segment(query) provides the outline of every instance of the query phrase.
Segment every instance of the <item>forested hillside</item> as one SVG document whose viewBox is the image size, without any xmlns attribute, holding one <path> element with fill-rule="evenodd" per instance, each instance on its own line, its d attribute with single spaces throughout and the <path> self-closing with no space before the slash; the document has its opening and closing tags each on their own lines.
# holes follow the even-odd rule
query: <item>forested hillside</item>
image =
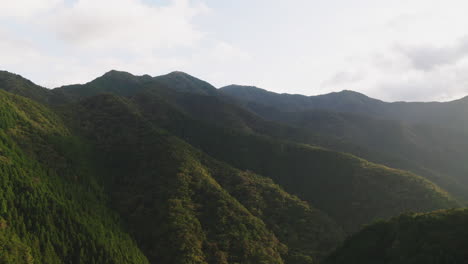
<svg viewBox="0 0 468 264">
<path fill-rule="evenodd" d="M 468 133 L 464 126 L 468 105 L 465 100 L 440 103 L 408 103 L 402 102 L 388 103 L 351 91 L 345 91 L 317 96 L 278 94 L 254 87 L 232 85 L 221 89 L 222 94 L 232 97 L 251 111 L 268 120 L 281 123 L 318 136 L 314 137 L 303 137 L 293 136 L 288 139 L 304 143 L 318 145 L 338 151 L 348 152 L 377 163 L 419 174 L 443 187 L 463 201 L 468 201 L 468 168 L 463 160 L 468 153 L 467 137 Z"/>
<path fill-rule="evenodd" d="M 84 100 L 72 110 L 76 124 L 98 148 L 109 171 L 112 196 L 117 209 L 130 225 L 132 232 L 144 251 L 153 262 L 174 263 L 189 263 L 195 255 L 199 263 L 282 263 L 281 254 L 286 258 L 310 258 L 316 256 L 322 249 L 326 252 L 333 248 L 342 237 L 339 227 L 327 216 L 296 198 L 284 192 L 271 181 L 251 173 L 238 171 L 223 163 L 217 162 L 189 145 L 146 122 L 128 100 L 108 95 L 103 95 Z M 282 221 L 289 223 L 289 228 L 280 225 Z M 294 221 L 301 221 L 303 225 L 293 225 Z M 302 232 L 307 232 L 309 236 L 299 237 Z M 160 227 L 152 229 L 155 224 Z"/>
<path fill-rule="evenodd" d="M 301 263 L 310 263 L 315 259 L 319 259 L 332 250 L 344 236 L 340 228 L 330 217 L 301 200 L 285 192 L 270 180 L 250 172 L 242 172 L 211 158 L 146 121 L 128 100 L 110 95 L 99 95 L 75 104 L 60 105 L 53 111 L 47 107 L 5 92 L 1 92 L 2 106 L 2 191 L 2 256 L 5 263 L 18 263 L 20 259 L 26 263 L 144 263 L 149 259 L 151 263 Z"/>
<path fill-rule="evenodd" d="M 417 148 L 429 142 L 435 142 L 430 151 L 439 150 L 439 154 L 460 154 L 439 139 L 437 131 L 431 134 L 427 131 L 366 117 L 334 113 L 322 120 L 313 115 L 272 112 L 288 119 L 272 118 L 221 92 L 208 83 L 180 71 L 157 77 L 137 76 L 125 72 L 112 71 L 85 84 L 78 84 L 50 90 L 40 87 L 18 75 L 0 72 L 0 245 L 0 262 L 9 263 L 263 263 L 310 264 L 322 261 L 350 235 L 378 218 L 389 219 L 407 211 L 424 212 L 461 206 L 451 190 L 464 190 L 460 178 L 427 168 L 425 162 L 432 163 L 431 157 L 410 158 L 424 151 Z M 395 169 L 366 160 L 355 155 L 379 156 L 374 161 L 392 164 L 387 157 L 395 157 L 402 149 L 401 169 L 409 169 L 413 172 Z M 366 129 L 372 130 L 373 142 L 358 134 Z M 453 163 L 444 163 L 449 169 L 465 171 Z M 379 136 L 394 140 L 385 143 L 379 143 Z M 407 137 L 405 133 L 418 133 L 416 138 Z M 382 131 L 371 129 L 383 126 Z"/>
<path fill-rule="evenodd" d="M 241 169 L 250 170 L 273 179 L 288 191 L 297 195 L 333 216 L 349 232 L 357 230 L 362 225 L 378 217 L 388 217 L 409 210 L 425 211 L 458 206 L 450 196 L 428 181 L 415 175 L 375 165 L 351 156 L 319 148 L 296 144 L 270 137 L 269 135 L 282 133 L 284 127 L 278 124 L 272 124 L 236 105 L 231 101 L 218 94 L 215 88 L 193 77 L 177 72 L 154 78 L 154 82 L 148 82 L 144 85 L 134 86 L 133 94 L 130 98 L 148 120 L 170 131 L 184 140 L 214 157 Z M 130 94 L 121 90 L 118 85 L 111 85 L 126 77 L 132 79 L 125 73 L 111 72 L 82 87 L 85 89 L 99 80 L 100 88 L 121 95 Z M 167 85 L 161 85 L 161 80 L 175 80 L 176 88 Z M 373 176 L 377 177 L 377 182 L 373 184 Z M 182 93 L 178 87 L 184 87 Z M 80 90 L 77 85 L 73 89 Z M 68 87 L 60 89 L 66 91 Z"/>
<path fill-rule="evenodd" d="M 341 247 L 327 259 L 326 263 L 358 263 L 362 264 L 407 263 L 465 263 L 468 257 L 468 251 L 465 249 L 468 242 L 468 235 L 466 227 L 468 223 L 468 212 L 465 208 L 458 210 L 452 210 L 438 211 L 430 213 L 411 213 L 405 214 L 387 221 L 378 221 L 366 227 L 358 233 L 347 239 Z"/>
<path fill-rule="evenodd" d="M 0 91 L 0 172 L 1 178 L 0 207 L 0 262 L 7 263 L 147 263 L 147 259 L 141 252 L 133 240 L 125 231 L 118 216 L 108 208 L 107 199 L 100 184 L 100 177 L 95 171 L 95 167 L 91 161 L 86 158 L 88 154 L 86 144 L 73 136 L 63 124 L 58 116 L 46 108 L 27 99 Z"/>
</svg>

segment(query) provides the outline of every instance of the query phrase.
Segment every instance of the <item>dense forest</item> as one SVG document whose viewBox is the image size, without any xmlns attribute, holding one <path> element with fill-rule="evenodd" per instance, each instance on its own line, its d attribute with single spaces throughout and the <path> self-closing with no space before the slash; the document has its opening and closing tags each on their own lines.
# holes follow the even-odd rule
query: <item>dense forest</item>
<svg viewBox="0 0 468 264">
<path fill-rule="evenodd" d="M 459 263 L 464 257 L 466 211 L 461 209 L 467 202 L 468 168 L 462 160 L 468 148 L 465 142 L 466 127 L 444 118 L 452 112 L 461 123 L 464 101 L 448 102 L 445 106 L 414 103 L 386 103 L 349 91 L 314 97 L 271 93 L 254 87 L 233 86 L 217 89 L 208 83 L 180 71 L 156 77 L 136 76 L 125 72 L 111 71 L 88 83 L 45 89 L 16 74 L 0 71 L 0 263 L 266 263 L 306 264 L 317 263 Z"/>
<path fill-rule="evenodd" d="M 465 249 L 468 242 L 468 230 L 465 228 L 468 223 L 468 212 L 465 208 L 456 210 L 447 210 L 428 213 L 407 213 L 391 219 L 387 221 L 380 220 L 366 226 L 363 230 L 347 239 L 325 262 L 326 263 L 370 263 L 374 264 L 381 263 L 465 263 L 468 258 L 468 251 Z"/>
</svg>

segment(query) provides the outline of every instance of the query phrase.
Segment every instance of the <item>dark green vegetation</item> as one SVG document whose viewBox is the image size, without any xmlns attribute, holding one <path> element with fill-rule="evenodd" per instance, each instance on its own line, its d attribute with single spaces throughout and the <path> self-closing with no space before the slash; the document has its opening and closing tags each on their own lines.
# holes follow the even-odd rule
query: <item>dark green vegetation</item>
<svg viewBox="0 0 468 264">
<path fill-rule="evenodd" d="M 438 211 L 430 213 L 405 214 L 387 221 L 378 221 L 366 227 L 358 233 L 347 239 L 341 247 L 327 259 L 326 263 L 334 264 L 345 263 L 374 264 L 397 263 L 465 263 L 468 258 L 468 252 L 465 247 L 468 243 L 468 210 L 467 209 Z"/>
<path fill-rule="evenodd" d="M 466 112 L 468 108 L 468 100 L 463 99 L 444 103 L 406 103 L 402 102 L 388 103 L 373 99 L 355 92 L 349 91 L 309 97 L 300 95 L 278 94 L 257 88 L 245 86 L 229 86 L 221 89 L 222 93 L 233 97 L 250 110 L 268 120 L 280 122 L 323 137 L 292 137 L 288 139 L 326 147 L 334 150 L 352 153 L 370 161 L 405 170 L 424 176 L 450 192 L 464 202 L 468 200 L 468 166 L 464 160 L 468 153 L 468 131 L 465 126 L 468 122 Z M 329 140 L 323 140 L 325 135 Z"/>
<path fill-rule="evenodd" d="M 102 189 L 98 184 L 99 178 L 93 171 L 93 165 L 85 159 L 87 153 L 80 141 L 72 136 L 67 128 L 60 122 L 60 118 L 48 109 L 27 99 L 0 91 L 0 107 L 1 111 L 0 134 L 0 253 L 0 263 L 62 263 L 66 262 L 83 263 L 147 263 L 146 259 L 133 240 L 122 228 L 119 217 L 107 208 L 107 201 Z"/>
<path fill-rule="evenodd" d="M 407 211 L 423 212 L 459 206 L 459 202 L 443 189 L 451 190 L 458 198 L 465 188 L 458 174 L 444 175 L 443 170 L 434 170 L 426 165 L 437 161 L 429 158 L 434 156 L 409 158 L 424 152 L 416 147 L 435 142 L 434 146 L 427 147 L 451 155 L 460 149 L 447 146 L 464 135 L 441 129 L 452 141 L 438 141 L 440 131 L 400 127 L 401 121 L 382 121 L 376 117 L 315 111 L 308 114 L 307 103 L 296 103 L 296 99 L 305 100 L 300 96 L 291 96 L 291 104 L 306 105 L 301 110 L 279 111 L 280 106 L 240 102 L 210 85 L 180 71 L 157 77 L 135 76 L 125 72 L 111 71 L 87 84 L 73 85 L 50 90 L 37 86 L 18 75 L 0 72 L 0 263 L 318 263 L 334 250 L 347 236 L 377 218 L 390 218 Z M 446 169 L 465 171 L 457 162 L 445 163 Z M 411 172 L 391 168 L 356 157 L 361 156 Z M 340 105 L 341 96 L 328 101 Z M 368 128 L 370 139 L 359 134 Z M 417 132 L 417 138 L 405 137 Z M 360 102 L 358 94 L 353 101 Z"/>
</svg>

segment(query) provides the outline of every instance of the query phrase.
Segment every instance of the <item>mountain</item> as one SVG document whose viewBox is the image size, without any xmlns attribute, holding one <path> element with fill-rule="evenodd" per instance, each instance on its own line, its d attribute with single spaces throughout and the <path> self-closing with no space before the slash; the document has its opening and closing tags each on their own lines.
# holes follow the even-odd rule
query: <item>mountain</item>
<svg viewBox="0 0 468 264">
<path fill-rule="evenodd" d="M 468 253 L 466 249 L 468 235 L 465 227 L 468 223 L 468 210 L 464 209 L 457 210 L 446 210 L 429 213 L 410 213 L 399 216 L 387 221 L 378 221 L 368 226 L 359 232 L 346 240 L 343 245 L 330 256 L 325 263 L 358 263 L 362 264 L 391 263 L 464 263 L 468 257 Z"/>
<path fill-rule="evenodd" d="M 136 94 L 144 90 L 152 89 L 153 90 L 161 90 L 161 92 L 170 88 L 170 91 L 206 94 L 212 94 L 216 92 L 215 88 L 209 84 L 185 73 L 179 72 L 174 72 L 164 75 L 156 77 L 152 77 L 148 75 L 136 76 L 126 72 L 112 70 L 84 85 L 73 85 L 63 86 L 52 90 L 53 94 L 62 95 L 72 100 L 77 100 L 80 98 L 87 97 L 104 93 L 111 93 L 123 96 L 128 96 Z"/>
<path fill-rule="evenodd" d="M 0 84 L 0 121 L 1 129 L 0 163 L 2 187 L 0 193 L 0 260 L 7 263 L 64 263 L 315 263 L 322 260 L 348 236 L 377 218 L 390 218 L 407 211 L 423 212 L 461 206 L 449 193 L 429 180 L 416 174 L 373 163 L 353 155 L 312 145 L 315 141 L 349 150 L 360 149 L 361 142 L 343 142 L 338 135 L 330 136 L 313 133 L 307 128 L 266 118 L 203 81 L 184 73 L 176 72 L 157 77 L 137 76 L 125 72 L 111 71 L 90 82 L 46 90 L 19 76 L 5 73 L 5 78 L 16 80 Z"/>
<path fill-rule="evenodd" d="M 234 98 L 253 112 L 266 119 L 295 127 L 313 134 L 323 135 L 320 137 L 303 138 L 295 137 L 295 141 L 322 146 L 335 150 L 349 152 L 369 160 L 422 175 L 453 193 L 461 200 L 467 201 L 468 181 L 467 175 L 468 169 L 463 161 L 463 157 L 468 154 L 468 145 L 465 144 L 468 133 L 461 125 L 464 121 L 456 122 L 451 125 L 445 123 L 455 119 L 441 116 L 456 115 L 468 110 L 468 105 L 464 104 L 463 100 L 444 103 L 387 103 L 367 97 L 361 94 L 349 91 L 309 97 L 298 95 L 277 94 L 253 87 L 231 86 L 221 89 L 222 93 Z M 360 147 L 349 148 L 349 144 L 331 143 L 327 141 L 323 137 L 332 137 L 343 142 L 351 143 Z M 463 114 L 459 114 L 459 119 L 465 118 Z"/>
<path fill-rule="evenodd" d="M 235 169 L 204 154 L 146 121 L 128 99 L 109 95 L 98 95 L 53 109 L 22 97 L 2 92 L 2 128 L 12 136 L 6 135 L 2 149 L 2 191 L 2 212 L 1 226 L 2 260 L 7 263 L 18 263 L 18 258 L 27 262 L 48 263 L 77 262 L 94 263 L 144 263 L 148 260 L 152 263 L 263 263 L 309 263 L 316 258 L 321 258 L 343 239 L 341 228 L 327 215 L 294 196 L 287 193 L 267 178 Z M 35 185 L 46 183 L 48 187 L 35 189 Z M 10 153 L 9 148 L 18 144 L 16 151 Z M 31 165 L 23 164 L 20 159 L 26 159 Z M 113 243 L 102 243 L 102 239 Z M 41 244 L 37 241 L 50 241 Z"/>
<path fill-rule="evenodd" d="M 222 93 L 231 97 L 235 98 L 250 109 L 275 109 L 284 112 L 299 112 L 309 110 L 325 110 L 335 112 L 340 112 L 351 113 L 383 119 L 404 121 L 414 123 L 425 123 L 441 127 L 447 127 L 459 130 L 467 131 L 468 127 L 468 119 L 467 115 L 468 101 L 468 96 L 457 100 L 446 102 L 384 102 L 353 91 L 346 90 L 317 96 L 292 95 L 288 94 L 279 94 L 255 87 L 247 86 L 231 85 L 219 89 Z"/>
<path fill-rule="evenodd" d="M 226 164 L 220 163 L 194 149 L 189 145 L 146 122 L 128 100 L 108 95 L 102 95 L 84 100 L 71 112 L 75 114 L 76 127 L 82 127 L 87 138 L 95 143 L 103 157 L 102 163 L 112 169 L 107 173 L 112 176 L 111 188 L 118 211 L 134 229 L 134 235 L 151 261 L 166 263 L 187 263 L 195 253 L 202 263 L 240 262 L 245 263 L 282 263 L 280 255 L 285 253 L 282 245 L 275 235 L 284 241 L 298 244 L 297 248 L 288 242 L 289 249 L 296 254 L 313 253 L 319 249 L 328 251 L 335 246 L 342 236 L 338 228 L 329 217 L 296 198 L 286 193 L 265 178 L 246 172 L 235 170 Z M 190 237 L 178 236 L 176 230 L 189 232 L 194 228 Z M 290 224 L 290 228 L 279 229 L 280 220 Z M 309 231 L 309 236 L 298 238 L 305 230 Z M 291 224 L 299 220 L 302 225 Z M 161 228 L 152 229 L 155 224 Z M 281 233 L 288 232 L 285 238 Z M 175 241 L 168 245 L 166 241 Z M 285 258 L 294 258 L 288 254 Z M 187 259 L 175 259 L 176 256 Z M 303 252 L 304 243 L 307 251 Z M 192 251 L 186 252 L 187 246 Z"/>
<path fill-rule="evenodd" d="M 183 77 L 177 80 L 177 85 L 185 87 L 191 92 L 182 92 L 177 88 L 173 89 L 169 86 L 161 88 L 158 84 L 150 83 L 130 98 L 141 111 L 145 118 L 154 124 L 163 128 L 215 158 L 245 170 L 250 170 L 273 179 L 289 192 L 296 194 L 333 217 L 349 232 L 356 231 L 362 225 L 377 217 L 388 217 L 409 210 L 430 210 L 457 206 L 456 202 L 430 183 L 419 177 L 395 170 L 388 170 L 382 166 L 376 166 L 351 156 L 316 148 L 310 148 L 261 134 L 268 130 L 282 131 L 283 127 L 264 120 L 260 117 L 236 105 L 221 95 L 212 86 L 210 93 L 193 92 L 199 89 L 191 80 L 182 85 L 186 75 L 177 74 L 173 77 Z M 380 175 L 379 190 L 373 190 L 381 199 L 369 199 L 373 195 L 361 196 L 362 192 L 368 192 L 372 183 L 363 175 Z M 431 193 L 427 195 L 428 201 L 421 200 L 420 191 Z M 394 178 L 400 179 L 401 185 L 390 182 Z M 338 198 L 334 193 L 342 193 Z M 387 180 L 386 175 L 392 175 Z M 352 182 L 359 182 L 355 186 Z M 346 219 L 345 223 L 340 219 Z M 126 94 L 115 92 L 120 95 Z M 373 206 L 368 205 L 375 202 Z"/>
<path fill-rule="evenodd" d="M 41 87 L 26 79 L 19 75 L 15 74 L 5 71 L 0 71 L 0 86 L 3 90 L 29 98 L 42 103 L 49 103 L 53 101 L 55 97 L 51 90 Z"/>
<path fill-rule="evenodd" d="M 362 94 L 353 91 L 345 90 L 341 92 L 334 92 L 329 94 L 316 96 L 308 96 L 293 94 L 279 94 L 255 87 L 249 86 L 230 85 L 225 87 L 219 88 L 221 92 L 237 99 L 250 108 L 256 105 L 263 107 L 273 107 L 285 112 L 297 112 L 316 109 L 328 110 L 336 112 L 349 112 L 361 114 L 381 114 L 386 113 L 385 103 L 379 100 L 373 99 Z"/>
</svg>

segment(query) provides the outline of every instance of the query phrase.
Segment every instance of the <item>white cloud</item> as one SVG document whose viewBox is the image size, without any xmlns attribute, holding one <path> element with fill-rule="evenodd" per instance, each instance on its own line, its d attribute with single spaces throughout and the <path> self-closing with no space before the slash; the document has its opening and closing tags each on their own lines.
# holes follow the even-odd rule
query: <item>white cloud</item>
<svg viewBox="0 0 468 264">
<path fill-rule="evenodd" d="M 28 19 L 18 19 L 7 16 L 0 12 L 0 18 L 17 24 L 8 30 L 0 28 L 0 58 L 1 56 L 0 68 L 21 74 L 44 86 L 52 88 L 66 84 L 87 82 L 111 69 L 116 69 L 138 74 L 160 75 L 173 70 L 182 70 L 205 77 L 213 76 L 217 71 L 212 71 L 208 74 L 199 70 L 201 65 L 215 64 L 219 67 L 223 64 L 241 63 L 250 58 L 248 54 L 227 42 L 208 37 L 193 24 L 195 17 L 210 14 L 210 9 L 201 2 L 185 0 L 173 0 L 165 5 L 158 5 L 138 0 L 77 0 L 67 4 L 62 0 L 46 0 L 40 8 L 21 0 L 31 11 L 27 11 Z M 21 7 L 19 3 L 9 5 L 9 9 Z M 53 8 L 53 12 L 45 13 Z"/>
<path fill-rule="evenodd" d="M 78 0 L 72 6 L 64 6 L 53 15 L 46 20 L 46 26 L 61 40 L 77 48 L 82 49 L 101 51 L 119 51 L 144 53 L 160 48 L 173 48 L 181 46 L 192 46 L 203 37 L 203 33 L 195 28 L 191 22 L 194 17 L 208 11 L 207 7 L 201 4 L 193 5 L 189 0 L 175 0 L 166 6 L 157 6 L 144 3 L 139 0 Z"/>
<path fill-rule="evenodd" d="M 61 4 L 63 0 L 4 0 L 0 0 L 0 18 L 23 18 L 21 19 L 29 18 L 36 15 L 49 11 L 54 8 Z"/>
<path fill-rule="evenodd" d="M 399 77 L 395 75 L 393 79 L 388 77 L 377 83 L 374 88 L 374 92 L 390 100 L 401 100 L 422 101 L 442 100 L 443 101 L 456 99 L 465 96 L 468 92 L 468 79 L 464 73 L 468 70 L 468 65 L 465 61 L 457 65 L 453 65 L 439 68 L 430 72 L 426 71 L 412 71 L 405 73 L 401 73 Z"/>
<path fill-rule="evenodd" d="M 464 39 L 468 19 L 465 13 L 467 2 L 460 0 L 441 0 L 387 1 L 359 0 L 358 4 L 334 0 L 324 2 L 300 0 L 290 3 L 286 1 L 232 1 L 226 5 L 224 1 L 208 0 L 19 0 L 12 1 L 0 0 L 0 68 L 19 73 L 40 84 L 50 87 L 72 83 L 88 81 L 111 69 L 123 70 L 138 74 L 158 75 L 175 70 L 182 70 L 220 86 L 235 83 L 255 85 L 278 92 L 299 93 L 310 95 L 346 89 L 355 90 L 385 100 L 426 100 L 456 97 L 463 94 L 468 84 L 465 76 L 468 69 L 468 40 Z M 209 9 L 203 2 L 211 4 Z"/>
<path fill-rule="evenodd" d="M 406 4 L 392 2 L 395 8 L 387 13 L 391 15 L 384 19 L 375 18 L 351 35 L 343 36 L 343 48 L 345 52 L 340 61 L 336 60 L 328 69 L 324 76 L 322 87 L 324 92 L 348 89 L 355 90 L 377 98 L 389 101 L 409 100 L 414 101 L 447 100 L 455 99 L 468 93 L 468 84 L 464 74 L 468 69 L 467 61 L 468 55 L 468 42 L 466 29 L 463 28 L 467 21 L 463 11 L 467 4 L 460 1 L 443 1 L 432 0 L 426 4 L 421 1 L 413 1 Z M 362 73 L 362 78 L 352 78 L 354 73 Z"/>
</svg>

